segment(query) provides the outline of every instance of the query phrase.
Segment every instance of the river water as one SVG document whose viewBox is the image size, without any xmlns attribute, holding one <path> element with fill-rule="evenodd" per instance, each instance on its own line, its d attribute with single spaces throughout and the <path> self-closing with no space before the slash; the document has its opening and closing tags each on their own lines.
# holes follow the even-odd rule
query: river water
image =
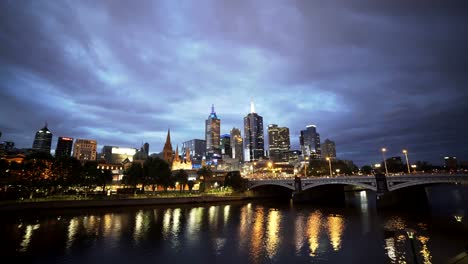
<svg viewBox="0 0 468 264">
<path fill-rule="evenodd" d="M 426 192 L 430 202 L 429 208 L 421 211 L 376 211 L 374 193 L 364 191 L 347 193 L 347 206 L 337 208 L 268 200 L 256 201 L 163 207 L 159 206 L 139 208 L 134 207 L 103 209 L 59 210 L 2 215 L 0 221 L 1 256 L 31 263 L 330 263 L 437 263 L 441 263 L 463 251 L 467 238 L 467 219 L 463 218 L 461 222 L 456 221 L 454 215 L 464 216 L 467 211 L 468 190 L 459 185 L 443 186 L 427 187 Z M 414 230 L 414 239 L 409 239 L 407 233 L 408 228 Z"/>
</svg>

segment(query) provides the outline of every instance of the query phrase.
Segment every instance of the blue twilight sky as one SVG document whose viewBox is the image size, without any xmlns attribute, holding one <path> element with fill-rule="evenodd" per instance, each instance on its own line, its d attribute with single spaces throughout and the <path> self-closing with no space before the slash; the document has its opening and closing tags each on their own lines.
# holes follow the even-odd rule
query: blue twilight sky
<svg viewBox="0 0 468 264">
<path fill-rule="evenodd" d="M 139 148 L 142 142 L 150 142 L 150 152 L 161 152 L 169 127 L 174 146 L 192 138 L 204 138 L 204 124 L 213 103 L 221 123 L 221 133 L 228 133 L 233 126 L 243 128 L 243 118 L 249 111 L 250 98 L 254 98 L 257 113 L 264 117 L 265 134 L 269 123 L 290 127 L 292 148 L 299 148 L 299 131 L 309 124 L 316 124 L 323 142 L 326 138 L 336 141 L 338 158 L 353 160 L 359 165 L 378 162 L 381 157 L 379 150 L 383 145 L 388 148 L 388 156 L 400 155 L 402 148 L 408 148 L 411 160 L 426 160 L 441 165 L 443 156 L 454 155 L 463 160 L 468 160 L 468 49 L 468 3 L 464 1 L 306 1 L 138 1 L 116 0 L 102 1 L 2 0 L 0 6 L 0 130 L 3 134 L 1 140 L 15 141 L 17 147 L 31 147 L 35 132 L 47 122 L 54 135 L 53 150 L 58 136 L 97 139 L 99 146 L 114 145 Z"/>
</svg>

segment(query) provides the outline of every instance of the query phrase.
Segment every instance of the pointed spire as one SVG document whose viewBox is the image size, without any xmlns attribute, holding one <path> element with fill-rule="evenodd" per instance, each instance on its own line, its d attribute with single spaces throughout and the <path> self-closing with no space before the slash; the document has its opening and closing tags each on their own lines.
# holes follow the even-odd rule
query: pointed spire
<svg viewBox="0 0 468 264">
<path fill-rule="evenodd" d="M 192 161 L 190 159 L 190 151 L 188 147 L 186 149 L 186 158 L 185 156 L 186 162 Z"/>
<path fill-rule="evenodd" d="M 46 120 L 45 122 L 45 128 L 49 127 L 48 126 L 48 122 Z"/>
<path fill-rule="evenodd" d="M 211 111 L 212 115 L 213 114 L 215 113 L 214 104 L 212 104 Z"/>
<path fill-rule="evenodd" d="M 253 98 L 251 98 L 250 107 L 250 111 L 251 113 L 255 113 L 255 108 Z"/>
<path fill-rule="evenodd" d="M 168 131 L 166 140 L 166 144 L 169 143 L 170 144 L 171 143 L 170 140 L 170 130 L 168 127 Z"/>
</svg>

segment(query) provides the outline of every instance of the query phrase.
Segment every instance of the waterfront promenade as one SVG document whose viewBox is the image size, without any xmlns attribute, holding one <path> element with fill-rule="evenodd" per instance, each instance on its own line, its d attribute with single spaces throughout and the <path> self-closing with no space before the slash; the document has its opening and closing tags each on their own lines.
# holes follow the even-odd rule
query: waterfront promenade
<svg viewBox="0 0 468 264">
<path fill-rule="evenodd" d="M 116 197 L 108 196 L 97 199 L 93 198 L 73 197 L 68 197 L 65 199 L 57 199 L 51 198 L 26 200 L 20 201 L 8 201 L 0 203 L 0 212 L 4 212 L 28 210 L 59 209 L 86 208 L 111 207 L 135 206 L 167 205 L 205 203 L 237 201 L 249 199 L 248 196 L 240 194 L 231 195 L 209 194 L 186 194 L 178 196 L 170 195 L 157 195 L 153 196 L 143 195 L 120 197 Z"/>
</svg>

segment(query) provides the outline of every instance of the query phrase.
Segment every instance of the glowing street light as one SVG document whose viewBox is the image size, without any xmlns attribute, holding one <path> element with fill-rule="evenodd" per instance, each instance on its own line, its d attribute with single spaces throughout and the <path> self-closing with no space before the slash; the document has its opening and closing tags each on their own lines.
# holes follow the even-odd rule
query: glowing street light
<svg viewBox="0 0 468 264">
<path fill-rule="evenodd" d="M 327 162 L 328 160 L 329 165 L 330 177 L 332 177 L 332 171 L 331 162 L 331 158 L 330 157 L 326 157 Z"/>
<path fill-rule="evenodd" d="M 457 215 L 454 216 L 454 217 L 457 222 L 462 222 L 463 216 Z"/>
<path fill-rule="evenodd" d="M 408 160 L 408 153 L 406 149 L 403 149 L 403 152 L 405 156 L 407 165 L 408 173 L 409 174 L 411 174 L 409 161 Z"/>
<path fill-rule="evenodd" d="M 385 173 L 386 177 L 388 175 L 388 171 L 386 162 L 385 153 L 387 151 L 386 148 L 383 148 L 381 149 L 384 163 L 385 169 L 386 175 Z"/>
<path fill-rule="evenodd" d="M 306 159 L 304 170 L 305 168 L 304 176 L 307 177 L 307 165 L 309 158 L 310 157 L 305 157 L 305 161 Z"/>
<path fill-rule="evenodd" d="M 337 175 L 338 176 L 340 172 L 340 169 L 336 169 Z"/>
</svg>

